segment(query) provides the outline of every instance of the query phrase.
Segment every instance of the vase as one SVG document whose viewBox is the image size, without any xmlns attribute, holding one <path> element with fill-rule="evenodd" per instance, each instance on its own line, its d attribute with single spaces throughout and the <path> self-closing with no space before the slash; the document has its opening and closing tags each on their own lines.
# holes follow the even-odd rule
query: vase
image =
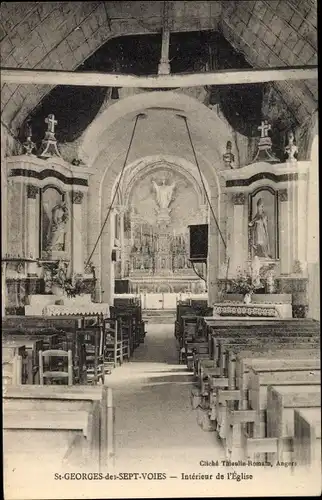
<svg viewBox="0 0 322 500">
<path fill-rule="evenodd" d="M 250 304 L 251 302 L 251 295 L 250 293 L 246 293 L 244 296 L 244 303 L 246 304 Z"/>
<path fill-rule="evenodd" d="M 53 295 L 58 296 L 60 297 L 64 295 L 64 289 L 61 287 L 57 285 L 52 285 L 52 290 L 51 290 Z"/>
</svg>

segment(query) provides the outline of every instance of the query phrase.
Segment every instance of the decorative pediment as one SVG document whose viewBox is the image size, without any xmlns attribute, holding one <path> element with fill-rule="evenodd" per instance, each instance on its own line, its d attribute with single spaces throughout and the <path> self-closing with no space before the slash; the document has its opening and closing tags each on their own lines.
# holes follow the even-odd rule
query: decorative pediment
<svg viewBox="0 0 322 500">
<path fill-rule="evenodd" d="M 59 157 L 55 157 L 46 159 L 40 158 L 33 155 L 24 155 L 16 156 L 7 158 L 8 177 L 14 182 L 18 182 L 27 184 L 31 183 L 39 188 L 46 186 L 49 183 L 66 191 L 72 191 L 77 187 L 77 191 L 87 191 L 89 183 L 89 178 L 90 174 L 87 166 L 73 165 Z"/>
<path fill-rule="evenodd" d="M 301 162 L 293 161 L 290 162 L 275 164 L 264 162 L 253 163 L 241 168 L 221 171 L 220 174 L 225 182 L 225 191 L 240 191 L 249 192 L 261 186 L 266 185 L 281 189 L 286 188 L 290 182 L 294 182 L 306 178 L 310 162 L 306 161 Z"/>
</svg>

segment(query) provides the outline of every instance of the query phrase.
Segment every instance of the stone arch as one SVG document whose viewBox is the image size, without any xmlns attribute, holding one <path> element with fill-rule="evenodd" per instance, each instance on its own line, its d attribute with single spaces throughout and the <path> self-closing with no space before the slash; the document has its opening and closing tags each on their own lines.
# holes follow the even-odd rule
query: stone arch
<svg viewBox="0 0 322 500">
<path fill-rule="evenodd" d="M 194 144 L 202 175 L 209 187 L 209 197 L 221 228 L 225 233 L 226 219 L 225 195 L 223 191 L 224 181 L 218 172 L 224 168 L 221 160 L 222 150 L 229 137 L 229 131 L 217 114 L 195 99 L 185 95 L 172 92 L 151 92 L 129 97 L 112 105 L 96 119 L 86 132 L 80 144 L 80 149 L 88 160 L 93 172 L 90 182 L 88 212 L 96 217 L 89 216 L 88 235 L 88 254 L 90 254 L 99 234 L 111 201 L 112 192 L 120 172 L 120 167 L 125 155 L 124 151 L 120 152 L 113 142 L 118 137 L 112 126 L 120 126 L 120 120 L 125 118 L 133 120 L 136 114 L 142 111 L 151 109 L 154 105 L 171 113 L 184 113 L 188 118 L 193 129 L 194 135 L 197 139 Z M 97 286 L 98 296 L 103 301 L 111 302 L 113 294 L 113 287 L 114 277 L 111 269 L 111 225 L 109 220 L 103 230 L 100 240 L 93 255 L 93 262 L 98 270 L 97 274 L 98 278 Z M 219 237 L 215 221 L 210 216 L 209 247 L 209 281 L 215 295 L 214 285 L 217 281 L 218 270 L 225 257 L 225 251 Z M 187 165 L 187 159 L 182 156 L 180 162 Z M 121 190 L 122 203 L 124 200 L 124 190 Z M 90 151 L 95 151 L 94 155 L 90 155 Z M 190 175 L 192 168 L 190 164 Z"/>
<path fill-rule="evenodd" d="M 194 98 L 182 93 L 170 91 L 160 92 L 156 91 L 152 91 L 134 95 L 118 101 L 111 105 L 100 114 L 96 118 L 87 129 L 80 140 L 78 148 L 79 157 L 83 158 L 89 166 L 92 166 L 99 155 L 106 146 L 106 142 L 102 139 L 104 134 L 112 125 L 125 116 L 132 118 L 133 122 L 136 115 L 150 109 L 166 109 L 173 113 L 182 114 L 190 118 L 192 122 L 206 134 L 210 140 L 216 139 L 217 144 L 221 144 L 224 146 L 229 139 L 228 134 L 223 133 L 223 121 L 216 113 Z M 215 130 L 215 134 L 208 133 Z"/>
</svg>

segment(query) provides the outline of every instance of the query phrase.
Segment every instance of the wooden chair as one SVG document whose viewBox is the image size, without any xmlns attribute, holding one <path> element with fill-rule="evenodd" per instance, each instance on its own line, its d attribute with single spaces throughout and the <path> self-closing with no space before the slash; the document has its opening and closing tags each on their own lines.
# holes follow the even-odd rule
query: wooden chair
<svg viewBox="0 0 322 500">
<path fill-rule="evenodd" d="M 100 326 L 94 326 L 83 329 L 77 330 L 77 343 L 79 347 L 84 346 L 84 360 L 86 368 L 86 382 L 95 384 L 99 382 L 104 383 L 105 370 L 104 363 L 104 357 L 105 355 L 104 351 L 106 334 L 104 328 Z"/>
<path fill-rule="evenodd" d="M 66 351 L 58 349 L 59 350 L 53 350 L 39 351 L 39 379 L 40 385 L 44 385 L 47 380 L 51 382 L 56 381 L 62 382 L 63 381 L 67 381 L 68 386 L 73 385 L 73 374 L 72 351 L 70 350 Z M 63 370 L 64 366 L 64 358 L 67 359 L 67 370 Z M 48 364 L 48 369 L 44 371 L 44 365 Z"/>
<path fill-rule="evenodd" d="M 120 334 L 120 340 L 122 344 L 122 360 L 126 359 L 129 361 L 131 354 L 131 347 L 130 343 L 131 337 L 131 322 L 129 322 L 121 318 L 117 321 L 117 327 Z"/>
<path fill-rule="evenodd" d="M 104 330 L 106 334 L 105 347 L 105 366 L 108 367 L 112 365 L 114 368 L 119 364 L 123 364 L 123 342 L 120 336 L 119 321 L 114 318 L 109 318 L 104 320 Z"/>
</svg>

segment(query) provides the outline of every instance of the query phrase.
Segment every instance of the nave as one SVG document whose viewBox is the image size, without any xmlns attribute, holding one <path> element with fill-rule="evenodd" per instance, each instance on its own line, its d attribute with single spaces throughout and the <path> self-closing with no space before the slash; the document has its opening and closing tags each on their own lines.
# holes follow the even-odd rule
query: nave
<svg viewBox="0 0 322 500">
<path fill-rule="evenodd" d="M 224 459 L 223 449 L 213 433 L 202 432 L 197 423 L 196 414 L 190 405 L 190 395 L 194 384 L 192 372 L 184 365 L 179 365 L 173 324 L 149 324 L 147 328 L 147 335 L 144 343 L 137 349 L 131 362 L 113 371 L 107 379 L 107 383 L 113 390 L 115 413 L 115 465 L 118 470 L 137 470 L 141 467 L 155 471 L 171 471 L 175 468 L 184 472 L 189 468 L 193 472 L 199 469 L 199 460 L 207 460 Z"/>
<path fill-rule="evenodd" d="M 147 324 L 145 341 L 135 351 L 130 361 L 116 367 L 105 379 L 105 385 L 112 390 L 114 414 L 114 451 L 105 468 L 100 470 L 110 476 L 124 477 L 124 481 L 73 480 L 53 481 L 52 472 L 58 464 L 52 461 L 47 465 L 45 456 L 30 456 L 29 463 L 38 461 L 37 471 L 42 471 L 42 478 L 37 477 L 37 497 L 43 492 L 47 498 L 74 498 L 82 492 L 84 498 L 105 498 L 138 497 L 144 494 L 147 498 L 158 497 L 233 496 L 237 491 L 240 496 L 256 496 L 260 488 L 267 487 L 271 495 L 296 493 L 316 493 L 317 475 L 310 476 L 308 469 L 304 473 L 306 478 L 303 482 L 303 472 L 298 469 L 282 467 L 278 470 L 260 466 L 248 467 L 222 465 L 222 461 L 226 459 L 225 450 L 216 433 L 203 430 L 202 425 L 198 425 L 198 409 L 192 403 L 191 396 L 199 385 L 190 365 L 178 363 L 178 340 L 174 335 L 174 324 L 152 324 Z M 33 498 L 35 484 L 25 475 L 15 479 L 15 498 Z M 73 467 L 68 464 L 60 470 L 90 475 L 98 472 L 87 464 L 85 468 Z M 252 475 L 252 479 L 237 480 L 236 474 Z M 225 480 L 221 481 L 215 477 L 224 474 Z M 54 454 L 53 442 L 48 444 Z M 200 465 L 201 461 L 208 461 L 208 465 Z M 227 474 L 233 474 L 227 482 Z M 12 482 L 9 493 L 13 493 Z M 17 462 L 17 468 L 23 466 Z M 310 477 L 311 483 L 306 480 Z"/>
</svg>

